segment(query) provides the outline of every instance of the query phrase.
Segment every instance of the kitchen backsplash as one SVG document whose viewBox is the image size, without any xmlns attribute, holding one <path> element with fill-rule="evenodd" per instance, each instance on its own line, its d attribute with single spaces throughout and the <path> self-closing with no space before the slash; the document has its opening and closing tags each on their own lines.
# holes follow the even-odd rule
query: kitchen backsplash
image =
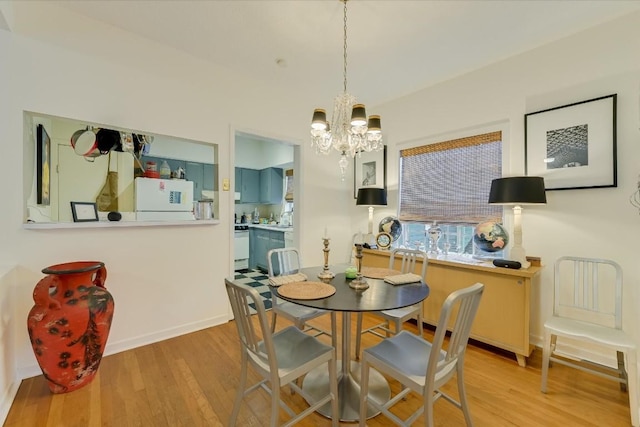
<svg viewBox="0 0 640 427">
<path fill-rule="evenodd" d="M 257 207 L 260 214 L 260 218 L 264 218 L 269 219 L 271 214 L 273 214 L 273 217 L 276 222 L 279 222 L 282 209 L 282 205 L 278 204 L 274 205 L 248 204 L 235 204 L 235 213 L 239 221 L 243 214 L 247 215 L 250 214 L 253 216 L 253 213 Z"/>
</svg>

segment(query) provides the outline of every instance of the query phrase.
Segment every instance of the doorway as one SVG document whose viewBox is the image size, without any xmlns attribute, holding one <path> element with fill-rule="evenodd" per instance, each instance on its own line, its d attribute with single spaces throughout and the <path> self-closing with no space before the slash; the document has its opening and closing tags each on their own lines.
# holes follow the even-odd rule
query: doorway
<svg viewBox="0 0 640 427">
<path fill-rule="evenodd" d="M 296 196 L 293 180 L 299 170 L 300 145 L 284 138 L 260 135 L 250 132 L 234 130 L 233 156 L 234 174 L 233 235 L 231 252 L 236 257 L 240 255 L 249 257 L 241 259 L 234 259 L 234 272 L 243 274 L 266 271 L 266 253 L 273 248 L 296 245 L 298 224 L 294 219 Z M 244 239 L 249 233 L 249 250 L 247 256 Z"/>
</svg>

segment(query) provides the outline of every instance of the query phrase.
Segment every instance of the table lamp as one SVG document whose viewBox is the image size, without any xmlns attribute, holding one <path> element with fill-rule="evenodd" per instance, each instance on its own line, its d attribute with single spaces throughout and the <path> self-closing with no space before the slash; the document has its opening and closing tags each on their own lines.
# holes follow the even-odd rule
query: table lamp
<svg viewBox="0 0 640 427">
<path fill-rule="evenodd" d="M 517 176 L 519 177 L 505 177 L 492 180 L 489 198 L 489 204 L 513 205 L 514 222 L 513 245 L 510 252 L 510 259 L 521 263 L 522 268 L 528 268 L 531 264 L 527 261 L 525 251 L 522 245 L 521 205 L 540 204 L 546 204 L 546 196 L 544 183 L 544 179 L 541 177 Z"/>
<path fill-rule="evenodd" d="M 374 206 L 387 206 L 387 197 L 386 190 L 381 188 L 360 188 L 358 191 L 356 204 L 369 206 L 368 227 L 368 233 L 365 242 L 369 244 L 375 241 L 375 237 L 373 234 L 373 218 Z"/>
</svg>

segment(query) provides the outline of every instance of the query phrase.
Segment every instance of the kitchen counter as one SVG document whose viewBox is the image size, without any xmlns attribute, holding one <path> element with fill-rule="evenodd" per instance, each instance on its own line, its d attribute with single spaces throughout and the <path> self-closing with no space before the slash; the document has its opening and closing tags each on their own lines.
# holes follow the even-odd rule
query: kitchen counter
<svg viewBox="0 0 640 427">
<path fill-rule="evenodd" d="M 255 228 L 267 230 L 272 231 L 288 232 L 292 232 L 293 231 L 293 227 L 285 227 L 277 225 L 257 224 L 248 224 L 250 228 Z"/>
</svg>

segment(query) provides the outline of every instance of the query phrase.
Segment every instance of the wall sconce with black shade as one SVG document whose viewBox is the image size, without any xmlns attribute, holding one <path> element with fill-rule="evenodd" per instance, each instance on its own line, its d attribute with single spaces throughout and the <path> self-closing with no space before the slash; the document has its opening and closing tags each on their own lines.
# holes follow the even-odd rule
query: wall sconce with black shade
<svg viewBox="0 0 640 427">
<path fill-rule="evenodd" d="M 375 241 L 375 237 L 373 234 L 373 218 L 374 206 L 387 206 L 387 194 L 385 189 L 381 188 L 361 188 L 358 189 L 356 205 L 364 205 L 369 206 L 368 227 L 368 235 L 364 242 L 370 244 Z"/>
<path fill-rule="evenodd" d="M 525 251 L 522 245 L 522 231 L 521 214 L 522 210 L 521 205 L 546 204 L 546 196 L 544 183 L 544 179 L 541 177 L 517 176 L 519 177 L 505 177 L 492 180 L 489 198 L 489 204 L 513 205 L 514 221 L 513 246 L 510 251 L 510 259 L 521 263 L 522 268 L 528 268 L 531 264 L 527 261 Z"/>
</svg>

